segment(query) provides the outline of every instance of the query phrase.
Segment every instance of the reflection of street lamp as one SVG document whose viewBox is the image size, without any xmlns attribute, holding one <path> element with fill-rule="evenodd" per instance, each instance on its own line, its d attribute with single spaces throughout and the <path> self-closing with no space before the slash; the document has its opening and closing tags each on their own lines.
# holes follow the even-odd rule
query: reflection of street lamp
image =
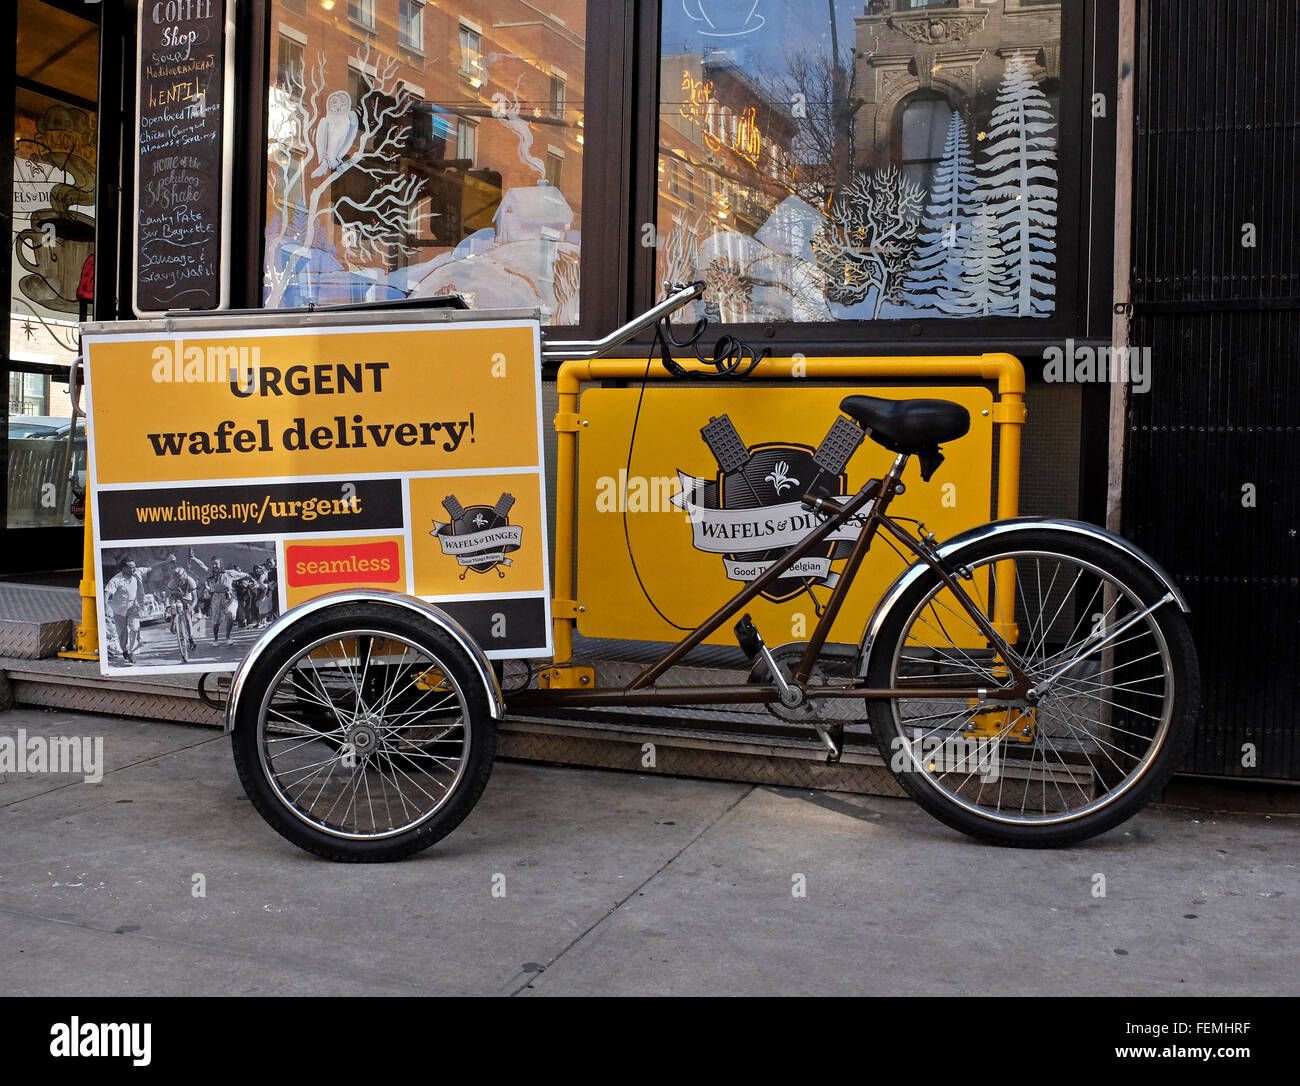
<svg viewBox="0 0 1300 1086">
<path fill-rule="evenodd" d="M 846 94 L 844 75 L 840 65 L 835 0 L 828 0 L 832 49 L 832 93 L 831 112 L 833 139 L 832 163 L 836 184 L 843 184 L 848 182 L 848 162 L 847 133 L 841 133 L 840 120 L 844 114 Z"/>
</svg>

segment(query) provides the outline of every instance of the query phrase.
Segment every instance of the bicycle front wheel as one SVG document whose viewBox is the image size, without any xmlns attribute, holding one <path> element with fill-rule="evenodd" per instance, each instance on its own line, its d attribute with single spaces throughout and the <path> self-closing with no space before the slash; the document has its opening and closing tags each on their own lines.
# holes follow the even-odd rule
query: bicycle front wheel
<svg viewBox="0 0 1300 1086">
<path fill-rule="evenodd" d="M 469 813 L 485 787 L 495 754 L 496 732 L 483 687 L 466 652 L 443 631 L 416 616 L 396 614 L 391 607 L 351 603 L 309 615 L 285 631 L 262 654 L 244 678 L 236 705 L 232 740 L 237 771 L 250 799 L 272 828 L 300 847 L 334 861 L 362 862 L 395 860 L 428 847 L 451 831 Z"/>
<path fill-rule="evenodd" d="M 1156 576 L 1133 556 L 1113 544 L 1049 527 L 1033 528 L 972 543 L 952 556 L 950 565 L 966 574 L 957 582 L 972 603 L 996 625 L 1008 651 L 997 651 L 956 596 L 930 569 L 900 599 L 874 641 L 866 680 L 872 688 L 923 689 L 917 696 L 870 701 L 867 709 L 878 748 L 904 790 L 932 815 L 971 836 L 1002 845 L 1049 847 L 1068 844 L 1108 830 L 1138 812 L 1169 779 L 1186 745 L 1200 700 L 1195 649 L 1185 616 Z M 998 688 L 1008 682 L 1010 660 L 1030 676 L 1035 698 L 1019 703 L 942 696 L 943 688 Z"/>
</svg>

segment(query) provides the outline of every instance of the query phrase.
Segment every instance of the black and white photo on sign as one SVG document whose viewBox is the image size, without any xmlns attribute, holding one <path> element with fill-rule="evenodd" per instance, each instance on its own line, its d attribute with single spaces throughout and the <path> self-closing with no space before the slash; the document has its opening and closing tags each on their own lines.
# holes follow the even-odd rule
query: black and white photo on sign
<svg viewBox="0 0 1300 1086">
<path fill-rule="evenodd" d="M 276 541 L 189 544 L 181 543 L 104 549 L 100 599 L 102 626 L 101 645 L 111 667 L 126 669 L 152 668 L 174 670 L 179 666 L 236 664 L 282 609 Z"/>
</svg>

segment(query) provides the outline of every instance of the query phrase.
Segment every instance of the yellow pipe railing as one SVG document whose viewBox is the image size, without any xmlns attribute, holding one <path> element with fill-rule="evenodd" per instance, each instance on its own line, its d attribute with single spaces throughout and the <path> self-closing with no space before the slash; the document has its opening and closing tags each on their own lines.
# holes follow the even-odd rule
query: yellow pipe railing
<svg viewBox="0 0 1300 1086">
<path fill-rule="evenodd" d="M 997 519 L 1008 519 L 1018 515 L 1020 455 L 1020 427 L 1025 422 L 1025 378 L 1023 366 L 1014 356 L 999 353 L 974 356 L 955 356 L 765 359 L 754 371 L 750 379 L 875 380 L 898 378 L 925 379 L 960 377 L 996 383 L 998 396 L 992 420 L 999 428 Z M 555 566 L 555 597 L 553 615 L 554 662 L 562 665 L 572 658 L 572 631 L 577 618 L 574 558 L 575 551 L 577 442 L 581 426 L 579 398 L 584 384 L 608 380 L 674 379 L 661 363 L 634 359 L 598 359 L 564 362 L 557 374 L 558 410 L 555 422 L 557 432 Z M 1004 605 L 1012 600 L 1014 569 L 998 569 L 998 627 L 1014 636 L 1014 614 L 1007 614 Z M 562 668 L 550 674 L 551 686 L 567 685 Z M 575 671 L 573 686 L 580 676 Z"/>
</svg>

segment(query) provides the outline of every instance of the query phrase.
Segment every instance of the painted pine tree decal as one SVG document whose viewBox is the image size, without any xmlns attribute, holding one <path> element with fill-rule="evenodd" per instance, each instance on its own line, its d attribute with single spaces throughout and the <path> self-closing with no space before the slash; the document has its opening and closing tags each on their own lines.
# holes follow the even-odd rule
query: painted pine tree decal
<svg viewBox="0 0 1300 1086">
<path fill-rule="evenodd" d="M 907 302 L 921 308 L 936 306 L 948 312 L 957 312 L 944 302 L 945 292 L 958 292 L 964 270 L 963 254 L 971 239 L 971 225 L 975 213 L 973 195 L 978 185 L 966 127 L 959 113 L 954 112 L 951 117 L 943 158 L 936 168 L 929 202 L 920 237 L 916 259 L 906 287 Z"/>
<path fill-rule="evenodd" d="M 1006 284 L 1006 267 L 999 240 L 997 221 L 986 205 L 980 205 L 972 224 L 969 241 L 963 252 L 963 267 L 958 285 L 940 288 L 941 306 L 946 312 L 956 315 L 974 317 L 987 316 L 1008 311 L 1011 301 Z"/>
<path fill-rule="evenodd" d="M 1009 59 L 998 93 L 998 103 L 992 114 L 979 195 L 997 219 L 999 237 L 1006 264 L 1006 283 L 1016 316 L 1045 317 L 1053 313 L 1055 293 L 1055 239 L 1057 220 L 1056 125 L 1050 105 L 1033 76 L 1028 58 L 1016 53 Z"/>
</svg>

